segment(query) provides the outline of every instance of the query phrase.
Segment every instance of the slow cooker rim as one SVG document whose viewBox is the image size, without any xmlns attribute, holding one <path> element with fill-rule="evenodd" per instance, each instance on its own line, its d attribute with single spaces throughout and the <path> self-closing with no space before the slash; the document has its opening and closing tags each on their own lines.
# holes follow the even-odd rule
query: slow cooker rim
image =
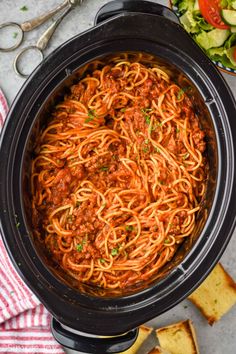
<svg viewBox="0 0 236 354">
<path fill-rule="evenodd" d="M 10 116 L 14 110 L 14 105 L 11 110 L 11 113 L 8 115 Z M 18 100 L 19 98 L 21 94 L 22 93 L 20 93 L 18 97 Z M 24 87 L 23 90 L 20 92 L 23 92 L 24 91 Z M 227 240 L 224 241 L 227 242 Z M 76 36 L 79 37 L 81 36 Z M 185 296 L 185 295 L 184 294 L 184 296 Z"/>
<path fill-rule="evenodd" d="M 142 294 L 147 293 L 149 289 L 152 286 L 148 286 L 148 287 L 136 293 L 132 293 L 127 295 L 123 295 L 123 294 L 119 296 L 113 297 L 104 297 L 104 302 L 109 302 L 114 300 L 114 298 L 119 302 L 119 298 L 132 298 L 132 297 L 137 295 L 138 294 Z M 174 277 L 177 275 L 174 273 L 178 272 L 178 265 L 177 268 L 172 270 L 168 276 L 164 279 L 163 278 L 163 282 L 164 282 L 168 280 L 170 277 Z M 55 286 L 58 285 L 58 277 L 49 270 L 49 272 L 53 279 L 57 281 L 57 285 L 55 282 Z M 48 269 L 39 257 L 40 261 L 42 267 L 43 265 L 44 270 L 48 273 Z M 185 260 L 188 261 L 188 258 L 191 257 L 191 250 L 187 256 L 186 254 Z M 21 204 L 23 210 L 23 203 L 24 205 L 22 198 L 21 199 Z M 93 58 L 93 60 L 100 58 L 100 56 Z M 85 297 L 90 297 L 89 295 L 83 294 L 80 295 L 85 295 Z M 162 281 L 159 281 L 158 284 L 159 286 L 162 282 Z M 22 166 L 23 164 L 23 160 L 22 158 L 21 165 Z M 202 230 L 201 234 L 204 234 L 204 230 Z M 181 262 L 181 263 L 183 267 L 184 261 Z M 103 306 L 107 305 L 105 303 L 101 305 Z M 212 205 L 212 209 L 214 212 L 214 208 Z M 209 214 L 208 220 L 210 219 L 210 215 Z M 20 180 L 20 185 L 22 185 L 22 183 Z M 196 247 L 198 243 L 199 242 L 196 242 Z M 207 225 L 205 225 L 205 228 L 207 228 Z M 35 250 L 34 247 L 33 245 L 33 250 Z M 194 246 L 193 248 L 192 252 L 194 250 Z M 25 154 L 23 153 L 22 157 Z M 36 251 L 36 255 L 38 256 L 37 253 Z M 94 297 L 92 296 L 91 296 L 92 299 Z M 108 55 L 110 54 L 112 53 L 108 53 Z M 82 65 L 86 65 L 86 62 L 85 64 Z M 200 240 L 200 235 L 199 238 Z M 154 286 L 156 285 L 151 285 Z"/>
</svg>

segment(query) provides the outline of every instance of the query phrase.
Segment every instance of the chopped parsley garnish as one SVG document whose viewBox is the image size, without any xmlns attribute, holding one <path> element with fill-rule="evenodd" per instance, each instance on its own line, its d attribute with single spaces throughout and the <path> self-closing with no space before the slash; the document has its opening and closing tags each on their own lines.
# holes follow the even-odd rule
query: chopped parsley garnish
<svg viewBox="0 0 236 354">
<path fill-rule="evenodd" d="M 160 153 L 160 149 L 156 147 L 155 149 L 157 153 Z"/>
<path fill-rule="evenodd" d="M 151 109 L 141 109 L 141 111 L 144 115 L 145 120 L 148 125 L 150 125 L 151 118 L 150 115 L 147 114 L 148 111 L 151 111 Z"/>
<path fill-rule="evenodd" d="M 182 88 L 178 91 L 177 95 L 177 99 L 180 100 L 185 92 L 189 90 L 190 89 L 192 88 L 189 86 L 187 87 Z"/>
<path fill-rule="evenodd" d="M 103 166 L 99 168 L 101 169 L 100 170 L 102 171 L 106 171 L 110 168 L 106 166 Z"/>
<path fill-rule="evenodd" d="M 147 146 L 148 147 L 145 147 L 141 150 L 145 153 L 147 153 L 149 151 L 149 147 Z"/>
<path fill-rule="evenodd" d="M 151 130 L 154 131 L 159 127 L 162 127 L 163 123 L 162 125 L 162 122 L 157 122 L 152 126 Z"/>
<path fill-rule="evenodd" d="M 119 110 L 122 112 L 123 114 L 126 110 L 126 108 L 123 108 Z"/>
<path fill-rule="evenodd" d="M 146 144 L 149 144 L 149 139 L 147 139 L 143 142 Z"/>
<path fill-rule="evenodd" d="M 147 124 L 150 125 L 150 123 L 151 119 L 149 115 L 145 115 L 144 117 Z"/>
<path fill-rule="evenodd" d="M 17 38 L 18 34 L 19 33 L 15 32 L 13 34 L 13 38 Z"/>
<path fill-rule="evenodd" d="M 101 207 L 104 209 L 106 205 L 106 202 L 102 204 Z"/>
<path fill-rule="evenodd" d="M 100 263 L 105 263 L 105 259 L 101 258 L 100 259 Z"/>
<path fill-rule="evenodd" d="M 170 239 L 169 241 L 168 239 L 164 241 L 164 244 L 169 244 L 170 243 Z"/>
<path fill-rule="evenodd" d="M 81 203 L 80 201 L 76 201 L 76 207 L 78 207 L 82 204 Z"/>
<path fill-rule="evenodd" d="M 83 245 L 81 244 L 77 244 L 76 250 L 79 252 L 81 252 L 83 249 Z"/>
<path fill-rule="evenodd" d="M 16 228 L 19 228 L 20 227 L 20 223 L 18 221 L 16 224 Z"/>
<path fill-rule="evenodd" d="M 114 256 L 116 256 L 118 253 L 118 249 L 114 248 L 111 250 L 111 255 Z"/>
<path fill-rule="evenodd" d="M 125 227 L 126 231 L 133 231 L 133 229 L 134 229 L 132 225 L 128 225 Z"/>
<path fill-rule="evenodd" d="M 28 7 L 25 5 L 21 7 L 20 10 L 24 12 L 27 11 L 28 11 Z"/>
<path fill-rule="evenodd" d="M 178 128 L 176 128 L 176 133 L 179 133 L 180 131 L 180 129 Z"/>
<path fill-rule="evenodd" d="M 85 123 L 89 123 L 90 121 L 94 120 L 95 116 L 96 118 L 95 110 L 89 110 L 88 113 L 88 117 L 85 121 Z"/>
<path fill-rule="evenodd" d="M 179 101 L 182 97 L 184 93 L 184 91 L 185 90 L 181 89 L 178 91 L 177 98 Z"/>
</svg>

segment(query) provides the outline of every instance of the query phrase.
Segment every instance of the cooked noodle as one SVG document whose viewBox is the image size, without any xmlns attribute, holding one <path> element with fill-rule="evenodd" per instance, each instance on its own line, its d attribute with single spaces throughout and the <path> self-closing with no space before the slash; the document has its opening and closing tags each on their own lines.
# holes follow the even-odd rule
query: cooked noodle
<svg viewBox="0 0 236 354">
<path fill-rule="evenodd" d="M 203 153 L 205 149 L 204 134 L 200 127 L 198 118 L 194 112 L 187 88 L 181 89 L 170 77 L 167 71 L 156 64 L 145 62 L 142 54 L 131 58 L 127 53 L 113 58 L 107 62 L 97 61 L 92 70 L 85 72 L 84 78 L 71 87 L 71 91 L 56 108 L 49 123 L 39 136 L 32 165 L 31 182 L 33 223 L 36 235 L 46 246 L 54 260 L 67 273 L 78 281 L 109 289 L 123 288 L 146 280 L 157 274 L 164 265 L 171 260 L 179 244 L 186 238 L 190 237 L 196 225 L 196 217 L 205 194 L 207 173 L 206 163 Z"/>
</svg>

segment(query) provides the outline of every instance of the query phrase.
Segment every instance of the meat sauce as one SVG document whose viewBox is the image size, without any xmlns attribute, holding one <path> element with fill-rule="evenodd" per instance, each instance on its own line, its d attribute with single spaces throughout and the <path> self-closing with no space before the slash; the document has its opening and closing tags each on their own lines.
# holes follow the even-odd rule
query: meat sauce
<svg viewBox="0 0 236 354">
<path fill-rule="evenodd" d="M 192 210 L 199 210 L 199 205 L 204 195 L 203 191 L 207 175 L 202 169 L 206 162 L 204 155 L 199 163 L 199 156 L 205 151 L 206 145 L 198 118 L 194 112 L 190 98 L 182 89 L 163 74 L 150 71 L 142 64 L 133 65 L 121 62 L 118 67 L 116 62 L 97 69 L 76 84 L 71 87 L 71 92 L 56 109 L 48 126 L 41 134 L 36 150 L 36 158 L 32 165 L 32 196 L 33 223 L 37 235 L 45 244 L 53 259 L 67 272 L 80 281 L 107 288 L 123 288 L 147 279 L 162 266 L 173 257 L 177 245 L 192 226 Z M 102 139 L 89 137 L 95 132 L 104 134 Z"/>
</svg>

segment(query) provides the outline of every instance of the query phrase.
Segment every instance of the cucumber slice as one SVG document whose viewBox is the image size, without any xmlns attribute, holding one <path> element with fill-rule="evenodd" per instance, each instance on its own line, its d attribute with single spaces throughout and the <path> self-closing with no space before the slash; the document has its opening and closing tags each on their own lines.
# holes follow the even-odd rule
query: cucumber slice
<svg viewBox="0 0 236 354">
<path fill-rule="evenodd" d="M 189 19 L 188 15 L 188 11 L 187 11 L 179 18 L 180 22 L 188 33 L 189 33 L 192 26 L 192 25 Z"/>
<path fill-rule="evenodd" d="M 232 8 L 236 10 L 236 1 L 233 1 L 231 4 Z"/>
<path fill-rule="evenodd" d="M 231 26 L 236 26 L 236 11 L 234 10 L 223 9 L 221 12 L 221 14 L 223 21 L 227 24 Z"/>
<path fill-rule="evenodd" d="M 208 32 L 203 31 L 198 35 L 195 38 L 197 42 L 203 49 L 207 50 L 214 47 L 218 47 L 222 46 L 228 37 L 230 33 L 230 31 L 229 30 L 215 29 Z"/>
<path fill-rule="evenodd" d="M 231 31 L 227 30 L 217 29 L 217 28 L 212 30 L 207 33 L 210 41 L 211 47 L 218 47 L 222 46 L 230 34 L 230 32 Z"/>
<path fill-rule="evenodd" d="M 226 50 L 226 54 L 232 64 L 236 67 L 236 61 L 234 57 L 234 53 L 236 49 L 236 46 L 234 46 Z"/>
</svg>

